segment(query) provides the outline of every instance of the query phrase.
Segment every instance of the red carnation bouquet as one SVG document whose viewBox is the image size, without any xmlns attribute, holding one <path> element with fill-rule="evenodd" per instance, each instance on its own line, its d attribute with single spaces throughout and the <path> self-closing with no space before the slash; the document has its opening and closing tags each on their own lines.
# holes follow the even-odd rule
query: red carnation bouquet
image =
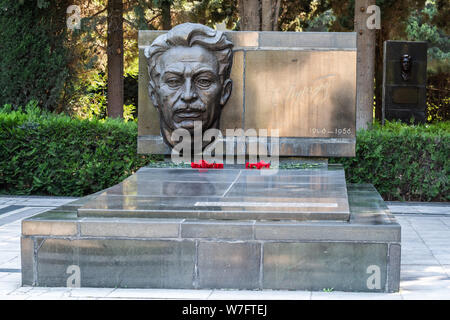
<svg viewBox="0 0 450 320">
<path fill-rule="evenodd" d="M 247 162 L 246 165 L 246 169 L 257 169 L 270 168 L 270 163 L 266 163 L 263 161 L 261 161 L 257 163 L 251 163 Z"/>
<path fill-rule="evenodd" d="M 223 163 L 209 163 L 203 159 L 198 162 L 191 162 L 191 168 L 204 169 L 223 169 L 224 167 Z M 246 162 L 246 164 L 245 168 L 248 169 L 258 169 L 258 170 L 266 168 L 269 169 L 270 167 L 270 163 L 266 163 L 263 161 L 259 161 L 261 162 L 255 163 Z"/>
<path fill-rule="evenodd" d="M 204 160 L 200 160 L 198 163 L 194 162 L 191 162 L 191 168 L 200 168 L 204 169 L 205 168 L 222 169 L 224 167 L 222 163 L 208 163 L 208 162 Z"/>
</svg>

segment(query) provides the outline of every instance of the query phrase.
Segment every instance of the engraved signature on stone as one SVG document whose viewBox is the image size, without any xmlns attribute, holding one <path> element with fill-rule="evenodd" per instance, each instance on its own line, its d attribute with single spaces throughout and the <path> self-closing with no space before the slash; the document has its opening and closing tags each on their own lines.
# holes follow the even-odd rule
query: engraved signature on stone
<svg viewBox="0 0 450 320">
<path fill-rule="evenodd" d="M 275 108 L 278 105 L 283 105 L 295 103 L 298 104 L 299 101 L 305 101 L 311 104 L 318 105 L 328 99 L 330 95 L 330 88 L 333 82 L 333 80 L 329 77 L 335 77 L 335 75 L 327 75 L 314 80 L 314 82 L 328 78 L 329 79 L 319 84 L 308 86 L 299 87 L 292 85 L 286 88 L 278 88 L 272 91 L 272 104 Z"/>
</svg>

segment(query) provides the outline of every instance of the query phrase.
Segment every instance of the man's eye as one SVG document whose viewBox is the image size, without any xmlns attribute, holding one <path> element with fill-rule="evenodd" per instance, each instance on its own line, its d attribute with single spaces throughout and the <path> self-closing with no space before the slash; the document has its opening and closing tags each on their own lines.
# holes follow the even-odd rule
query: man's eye
<svg viewBox="0 0 450 320">
<path fill-rule="evenodd" d="M 170 79 L 166 80 L 166 83 L 171 87 L 176 87 L 180 85 L 180 81 L 177 79 Z"/>
<path fill-rule="evenodd" d="M 209 87 L 212 83 L 213 82 L 209 79 L 203 78 L 199 78 L 201 79 L 197 79 L 196 82 L 200 87 Z"/>
</svg>

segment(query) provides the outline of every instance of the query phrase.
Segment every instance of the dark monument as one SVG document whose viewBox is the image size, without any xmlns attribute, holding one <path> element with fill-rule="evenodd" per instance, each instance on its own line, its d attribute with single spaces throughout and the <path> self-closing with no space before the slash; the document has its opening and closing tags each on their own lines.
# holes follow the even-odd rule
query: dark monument
<svg viewBox="0 0 450 320">
<path fill-rule="evenodd" d="M 383 119 L 392 120 L 400 120 L 409 123 L 412 117 L 415 123 L 422 123 L 426 121 L 426 85 L 427 81 L 426 77 L 427 63 L 427 42 L 393 41 L 385 41 L 384 46 L 384 67 L 383 90 Z"/>
<path fill-rule="evenodd" d="M 402 74 L 402 78 L 404 81 L 408 81 L 410 79 L 411 71 L 411 56 L 407 54 L 406 54 L 402 56 L 401 60 Z"/>
<path fill-rule="evenodd" d="M 179 128 L 192 134 L 195 120 L 205 128 L 226 129 L 280 128 L 280 156 L 296 156 L 295 162 L 300 164 L 303 156 L 314 157 L 315 165 L 304 169 L 278 169 L 247 170 L 244 166 L 226 165 L 224 169 L 165 168 L 144 167 L 121 183 L 58 208 L 24 220 L 22 226 L 22 285 L 39 286 L 125 287 L 130 288 L 191 288 L 322 290 L 327 287 L 339 291 L 395 292 L 399 290 L 401 245 L 401 228 L 373 186 L 364 184 L 347 185 L 342 165 L 332 165 L 316 157 L 353 156 L 355 139 L 356 33 L 229 32 L 225 35 L 201 25 L 187 24 L 175 27 L 171 32 L 150 31 L 140 32 L 140 81 L 139 130 L 140 152 L 168 154 L 173 146 L 170 133 Z M 247 146 L 261 137 L 250 136 L 244 149 L 246 156 L 252 152 Z M 233 69 L 230 74 L 231 61 L 231 41 L 234 45 Z M 239 90 L 231 91 L 230 75 Z M 229 97 L 227 108 L 222 109 Z"/>
</svg>

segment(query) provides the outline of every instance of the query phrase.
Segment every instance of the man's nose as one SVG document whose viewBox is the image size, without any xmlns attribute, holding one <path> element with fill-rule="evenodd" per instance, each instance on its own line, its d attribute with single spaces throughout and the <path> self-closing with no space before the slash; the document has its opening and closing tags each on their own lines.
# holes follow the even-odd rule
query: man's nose
<svg viewBox="0 0 450 320">
<path fill-rule="evenodd" d="M 191 102 L 197 99 L 198 96 L 194 87 L 193 87 L 191 79 L 187 78 L 182 89 L 183 91 L 181 97 L 184 102 Z"/>
</svg>

